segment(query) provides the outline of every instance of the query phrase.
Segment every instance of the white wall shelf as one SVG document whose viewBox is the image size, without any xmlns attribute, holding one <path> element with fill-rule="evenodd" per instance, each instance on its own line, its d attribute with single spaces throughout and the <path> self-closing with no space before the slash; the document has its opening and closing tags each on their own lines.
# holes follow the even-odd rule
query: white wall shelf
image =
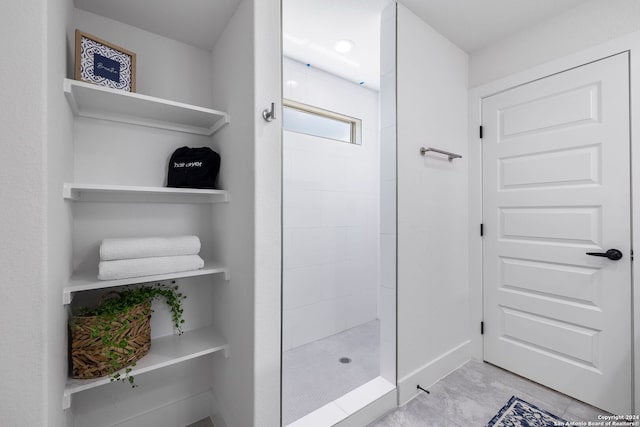
<svg viewBox="0 0 640 427">
<path fill-rule="evenodd" d="M 173 202 L 182 203 L 208 203 L 229 202 L 229 194 L 226 190 L 158 187 L 89 184 L 65 183 L 63 186 L 63 197 L 68 200 L 76 201 L 99 202 L 162 202 L 169 203 Z"/>
<path fill-rule="evenodd" d="M 130 375 L 135 376 L 216 352 L 223 351 L 225 357 L 228 357 L 228 344 L 224 337 L 213 327 L 208 327 L 187 332 L 180 336 L 172 335 L 159 338 L 152 340 L 151 348 L 148 354 L 137 362 Z M 80 379 L 68 379 L 63 396 L 63 409 L 68 409 L 71 405 L 71 398 L 73 394 L 111 383 L 109 376 L 84 380 Z M 120 386 L 126 387 L 128 385 L 120 384 Z M 124 375 L 124 370 L 120 373 Z"/>
<path fill-rule="evenodd" d="M 213 134 L 231 120 L 229 114 L 211 109 L 129 92 L 104 87 L 76 80 L 64 79 L 64 91 L 68 101 L 75 115 L 85 117 L 125 123 L 208 136 Z"/>
<path fill-rule="evenodd" d="M 148 276 L 137 277 L 113 280 L 97 280 L 97 272 L 83 272 L 74 274 L 70 279 L 67 286 L 63 290 L 63 305 L 69 305 L 73 299 L 73 294 L 79 292 L 123 286 L 171 280 L 190 277 L 203 276 L 217 274 L 224 274 L 225 280 L 230 280 L 230 273 L 228 268 L 223 266 L 206 263 L 204 268 L 196 270 Z"/>
</svg>

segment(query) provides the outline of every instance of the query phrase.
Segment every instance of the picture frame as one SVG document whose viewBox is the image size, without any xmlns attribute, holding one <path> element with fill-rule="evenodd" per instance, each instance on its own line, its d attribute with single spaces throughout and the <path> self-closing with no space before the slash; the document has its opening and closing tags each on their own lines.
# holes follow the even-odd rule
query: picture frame
<svg viewBox="0 0 640 427">
<path fill-rule="evenodd" d="M 115 89 L 131 92 L 136 92 L 136 54 L 128 50 L 105 41 L 88 33 L 76 29 L 75 36 L 75 79 Z"/>
</svg>

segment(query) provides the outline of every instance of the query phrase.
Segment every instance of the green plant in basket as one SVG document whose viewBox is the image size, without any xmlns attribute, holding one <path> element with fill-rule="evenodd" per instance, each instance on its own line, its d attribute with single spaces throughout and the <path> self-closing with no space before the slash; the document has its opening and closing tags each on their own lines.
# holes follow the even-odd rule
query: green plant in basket
<svg viewBox="0 0 640 427">
<path fill-rule="evenodd" d="M 177 286 L 166 286 L 158 284 L 153 286 L 142 286 L 108 294 L 116 297 L 102 299 L 95 309 L 82 308 L 72 318 L 70 323 L 71 337 L 71 358 L 74 378 L 95 378 L 109 375 L 112 381 L 119 380 L 128 382 L 135 388 L 134 377 L 129 374 L 136 362 L 149 351 L 151 343 L 150 334 L 151 303 L 157 299 L 164 300 L 170 310 L 173 324 L 177 330 L 178 334 L 182 334 L 183 314 L 182 302 L 186 296 L 179 292 Z M 124 369 L 124 376 L 120 371 Z"/>
</svg>

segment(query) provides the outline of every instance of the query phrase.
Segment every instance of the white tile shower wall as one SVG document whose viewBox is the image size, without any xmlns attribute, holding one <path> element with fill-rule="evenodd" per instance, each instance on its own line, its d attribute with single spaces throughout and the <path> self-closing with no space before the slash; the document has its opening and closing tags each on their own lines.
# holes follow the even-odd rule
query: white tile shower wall
<svg viewBox="0 0 640 427">
<path fill-rule="evenodd" d="M 283 191 L 284 247 L 283 301 L 284 319 L 284 351 L 342 331 L 377 318 L 378 308 L 379 206 L 379 190 L 378 93 L 295 61 L 284 58 L 284 98 L 362 119 L 362 145 L 355 145 L 292 132 L 284 131 L 284 187 Z M 287 81 L 296 81 L 298 86 L 286 85 Z"/>
</svg>

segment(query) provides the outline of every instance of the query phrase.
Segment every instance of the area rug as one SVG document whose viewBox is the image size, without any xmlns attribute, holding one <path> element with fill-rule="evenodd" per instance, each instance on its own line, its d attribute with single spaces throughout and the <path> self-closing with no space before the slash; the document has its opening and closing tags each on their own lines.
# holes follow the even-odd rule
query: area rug
<svg viewBox="0 0 640 427">
<path fill-rule="evenodd" d="M 490 420 L 486 427 L 548 427 L 565 425 L 565 420 L 519 398 L 512 396 L 505 406 Z"/>
</svg>

